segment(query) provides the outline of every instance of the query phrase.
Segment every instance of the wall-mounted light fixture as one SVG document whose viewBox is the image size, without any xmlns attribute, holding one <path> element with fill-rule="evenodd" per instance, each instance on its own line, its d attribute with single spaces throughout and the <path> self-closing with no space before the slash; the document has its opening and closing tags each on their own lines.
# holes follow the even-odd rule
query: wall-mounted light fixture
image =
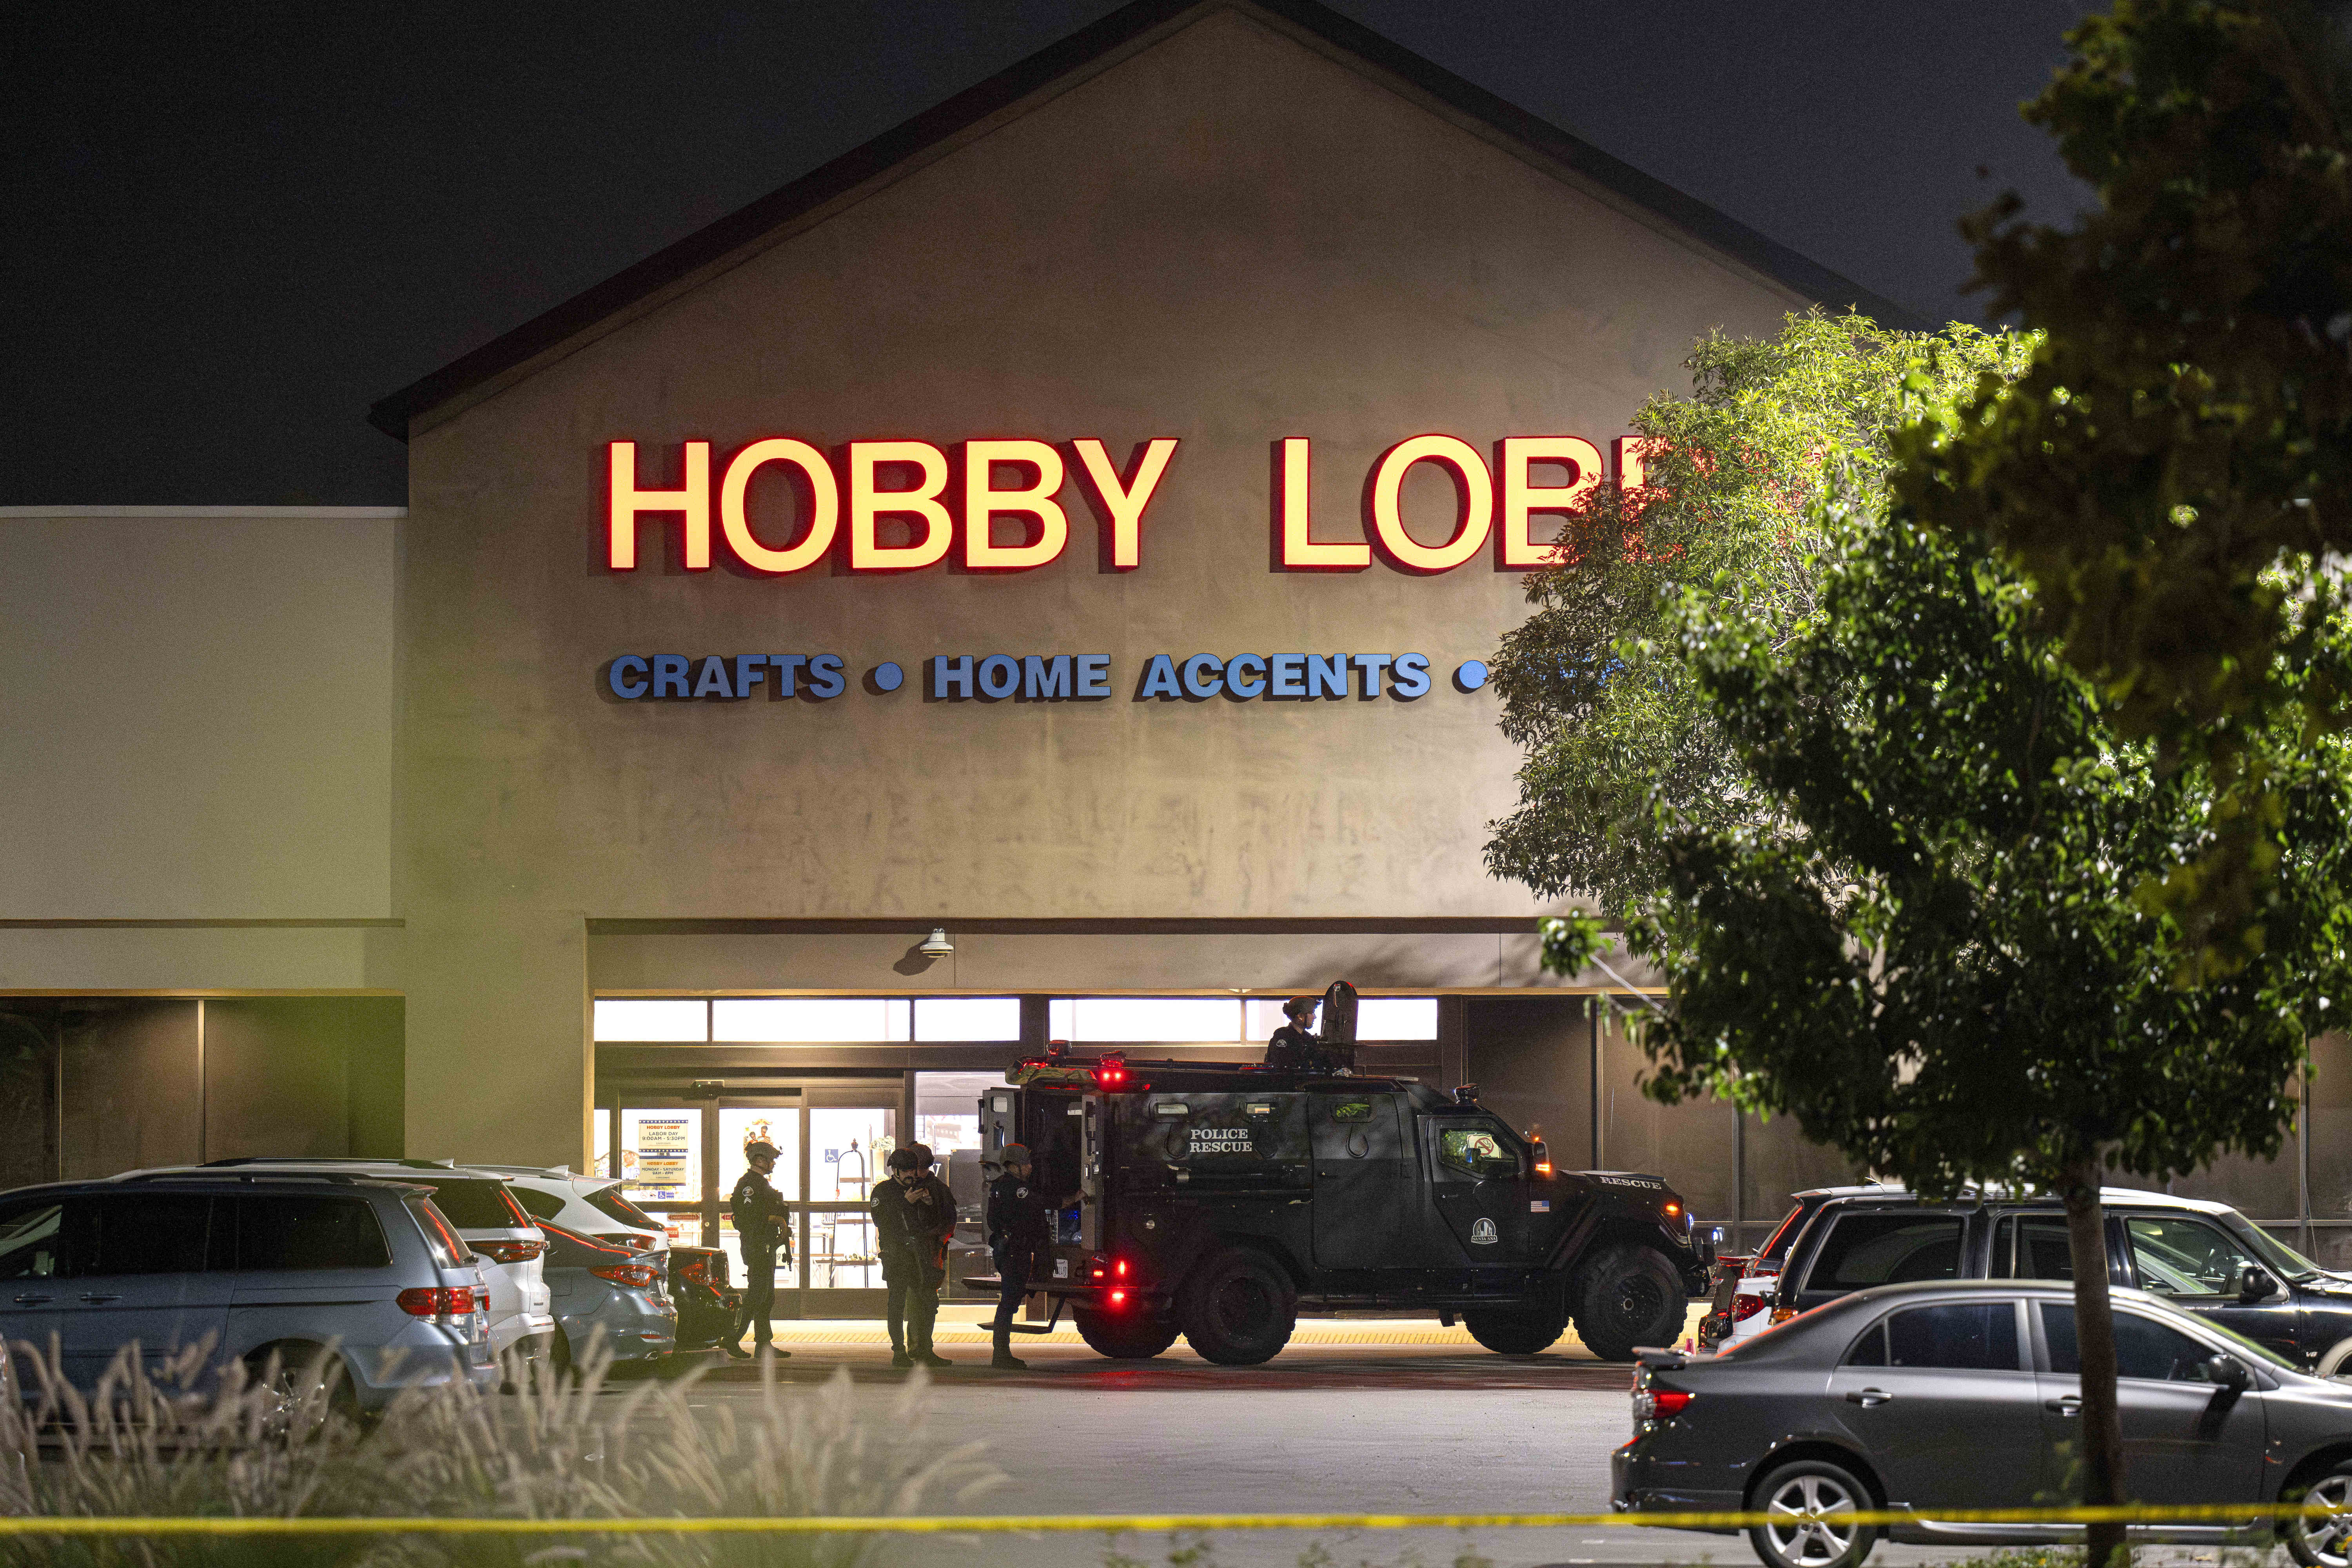
<svg viewBox="0 0 2352 1568">
<path fill-rule="evenodd" d="M 949 939 L 943 927 L 934 927 L 927 940 L 920 943 L 918 951 L 926 957 L 934 959 L 951 955 L 955 951 L 954 945 Z"/>
</svg>

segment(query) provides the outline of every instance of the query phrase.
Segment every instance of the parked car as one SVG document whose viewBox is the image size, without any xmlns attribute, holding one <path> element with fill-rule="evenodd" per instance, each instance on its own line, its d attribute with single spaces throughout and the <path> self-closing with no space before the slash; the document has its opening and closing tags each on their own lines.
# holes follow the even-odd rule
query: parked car
<svg viewBox="0 0 2352 1568">
<path fill-rule="evenodd" d="M 546 1220 L 540 1226 L 550 1245 L 543 1261 L 557 1326 L 551 1350 L 551 1364 L 562 1370 L 588 1351 L 599 1336 L 616 1363 L 654 1360 L 671 1353 L 677 1343 L 677 1315 L 667 1293 L 665 1259 L 626 1247 L 612 1246 Z"/>
<path fill-rule="evenodd" d="M 2329 1377 L 2352 1367 L 2352 1277 L 2322 1269 L 2225 1205 L 2132 1189 L 2104 1190 L 2110 1280 L 2117 1287 L 2143 1289 L 2265 1346 L 2299 1367 Z M 1878 1284 L 1961 1279 L 2072 1279 L 2071 1256 L 2063 1209 L 2056 1198 L 1981 1193 L 1931 1205 L 1894 1186 L 1834 1190 L 1805 1219 L 1775 1286 L 1774 1314 L 1785 1317 Z"/>
<path fill-rule="evenodd" d="M 526 1212 L 537 1222 L 551 1222 L 608 1245 L 655 1256 L 667 1251 L 670 1237 L 662 1224 L 626 1198 L 623 1184 L 617 1178 L 578 1175 L 566 1167 L 476 1165 L 467 1168 L 499 1175 Z"/>
<path fill-rule="evenodd" d="M 1883 1192 L 1885 1188 L 1817 1189 L 1795 1194 L 1795 1205 L 1757 1252 L 1748 1257 L 1719 1257 L 1715 1267 L 1712 1308 L 1698 1324 L 1697 1339 L 1700 1349 L 1710 1349 L 1759 1333 L 1771 1323 L 1770 1308 L 1780 1275 L 1795 1238 L 1825 1201 L 1844 1192 Z"/>
<path fill-rule="evenodd" d="M 1714 1356 L 1647 1351 L 1636 1365 L 1633 1437 L 1612 1456 L 1612 1505 L 1621 1511 L 1757 1510 L 1792 1516 L 1747 1532 L 1767 1568 L 1859 1568 L 1883 1532 L 1897 1542 L 1979 1546 L 2079 1541 L 2081 1526 L 1950 1523 L 1937 1510 L 2042 1507 L 2069 1493 L 2081 1405 L 2071 1284 L 2010 1281 L 1880 1287 L 1842 1298 Z M 2115 1306 L 2126 1495 L 2171 1504 L 2273 1502 L 2307 1496 L 2335 1511 L 2279 1530 L 2296 1560 L 2309 1568 L 2345 1568 L 2352 1515 L 2352 1387 L 2306 1375 L 2267 1350 L 2145 1291 L 2117 1289 Z M 2133 1526 L 2136 1540 L 2213 1543 L 2266 1534 L 2272 1527 Z M 1916 1521 L 1887 1531 L 1838 1521 L 1840 1510 L 1881 1508 L 1913 1512 Z"/>
<path fill-rule="evenodd" d="M 679 1352 L 707 1351 L 724 1342 L 734 1342 L 740 1334 L 737 1323 L 741 1296 L 730 1288 L 728 1254 L 718 1248 L 672 1246 L 667 1254 L 669 1295 L 677 1314 L 677 1349 Z"/>
<path fill-rule="evenodd" d="M 549 1353 L 555 1327 L 541 1262 L 547 1241 L 500 1178 L 488 1173 L 424 1160 L 248 1157 L 133 1174 L 262 1171 L 366 1176 L 422 1186 L 478 1259 L 489 1295 L 491 1350 L 495 1360 L 511 1352 L 534 1362 Z"/>
<path fill-rule="evenodd" d="M 242 1362 L 259 1374 L 276 1359 L 281 1379 L 322 1375 L 346 1409 L 376 1410 L 398 1389 L 462 1378 L 485 1385 L 496 1381 L 484 1278 L 466 1244 L 423 1188 L 345 1174 L 172 1173 L 22 1188 L 0 1195 L 0 1337 L 16 1355 L 56 1353 L 67 1379 L 85 1390 L 94 1387 L 121 1349 L 135 1342 L 150 1371 L 201 1343 L 209 1345 L 208 1373 Z M 37 1393 L 38 1377 L 19 1359 L 21 1386 Z"/>
</svg>

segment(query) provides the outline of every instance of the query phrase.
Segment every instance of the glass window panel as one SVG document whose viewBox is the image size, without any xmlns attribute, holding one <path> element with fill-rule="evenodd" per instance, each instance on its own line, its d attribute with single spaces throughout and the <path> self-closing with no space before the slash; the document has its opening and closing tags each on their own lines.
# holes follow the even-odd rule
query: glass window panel
<svg viewBox="0 0 2352 1568">
<path fill-rule="evenodd" d="M 713 1003 L 713 1039 L 725 1042 L 793 1043 L 882 1042 L 889 1038 L 891 1002 L 881 998 L 721 998 Z"/>
<path fill-rule="evenodd" d="M 1076 1026 L 1076 1005 L 1074 999 L 1055 998 L 1048 1002 L 1048 1035 L 1050 1039 L 1066 1040 L 1074 1037 Z"/>
<path fill-rule="evenodd" d="M 1363 1042 L 1434 1040 L 1437 1036 L 1437 999 L 1433 997 L 1409 998 L 1385 997 L 1359 1000 L 1357 1039 Z"/>
<path fill-rule="evenodd" d="M 1959 1216 L 1923 1215 L 1909 1211 L 1878 1212 L 1841 1213 L 1813 1260 L 1802 1289 L 1808 1291 L 1833 1290 L 1851 1292 L 1880 1285 L 1958 1278 L 1963 1220 Z"/>
<path fill-rule="evenodd" d="M 793 1259 L 787 1264 L 780 1255 L 773 1273 L 777 1291 L 799 1289 L 803 1277 L 808 1248 L 804 1214 L 794 1214 L 786 1220 L 791 1228 Z M 721 1208 L 717 1237 L 709 1244 L 721 1249 L 726 1257 L 732 1287 L 740 1289 L 748 1279 L 749 1272 L 731 1217 Z"/>
<path fill-rule="evenodd" d="M 670 1246 L 697 1247 L 710 1245 L 705 1241 L 703 1219 L 699 1210 L 660 1211 L 654 1215 L 667 1235 Z"/>
<path fill-rule="evenodd" d="M 885 1000 L 885 1041 L 892 1043 L 909 1042 L 913 1037 L 911 1020 L 913 1004 L 904 997 Z"/>
<path fill-rule="evenodd" d="M 1012 1042 L 1020 1039 L 1020 1004 L 1016 997 L 951 997 L 918 999 L 914 1004 L 915 1040 L 925 1042 Z"/>
<path fill-rule="evenodd" d="M 1239 1041 L 1244 1012 L 1239 998 L 1164 998 L 1082 997 L 1071 999 L 1071 1028 L 1056 1037 L 1090 1043 L 1158 1042 L 1175 1043 L 1223 1043 Z"/>
<path fill-rule="evenodd" d="M 1948 1303 L 1897 1312 L 1886 1323 L 1888 1363 L 1894 1366 L 2013 1372 L 2020 1370 L 2014 1306 L 2008 1301 L 1984 1303 Z"/>
<path fill-rule="evenodd" d="M 593 1034 L 597 1042 L 699 1042 L 709 1040 L 709 1004 L 700 998 L 689 999 L 597 999 L 593 1004 Z"/>
<path fill-rule="evenodd" d="M 2236 1240 L 2217 1226 L 2202 1219 L 2167 1215 L 2130 1217 L 2126 1224 L 2143 1289 L 2168 1297 L 2189 1299 L 2235 1297 L 2244 1270 L 2254 1261 Z"/>
<path fill-rule="evenodd" d="M 700 1135 L 701 1110 L 693 1108 L 622 1109 L 621 1113 L 621 1174 L 627 1194 L 641 1205 L 698 1204 L 702 1194 Z"/>
<path fill-rule="evenodd" d="M 809 1199 L 817 1203 L 868 1203 L 877 1183 L 884 1177 L 887 1156 L 897 1146 L 894 1109 L 861 1108 L 813 1108 L 809 1112 Z"/>
<path fill-rule="evenodd" d="M 592 1173 L 600 1175 L 612 1173 L 611 1151 L 614 1114 L 609 1108 L 598 1107 L 592 1116 L 594 1157 Z"/>
<path fill-rule="evenodd" d="M 1286 998 L 1277 997 L 1256 997 L 1246 999 L 1244 1005 L 1244 1039 L 1253 1041 L 1265 1041 L 1288 1021 L 1282 1008 Z"/>
<path fill-rule="evenodd" d="M 722 1213 L 734 1185 L 749 1168 L 742 1151 L 749 1142 L 764 1140 L 778 1150 L 777 1163 L 768 1180 L 787 1202 L 800 1199 L 800 1153 L 801 1111 L 795 1106 L 778 1107 L 731 1107 L 719 1110 L 717 1159 L 717 1189 Z M 731 1227 L 729 1245 L 732 1246 Z"/>
</svg>

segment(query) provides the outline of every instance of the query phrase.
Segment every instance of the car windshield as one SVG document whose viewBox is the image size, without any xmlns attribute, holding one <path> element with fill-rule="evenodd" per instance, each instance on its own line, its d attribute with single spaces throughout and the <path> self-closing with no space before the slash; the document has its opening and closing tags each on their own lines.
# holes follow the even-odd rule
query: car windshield
<svg viewBox="0 0 2352 1568">
<path fill-rule="evenodd" d="M 2233 1210 L 2223 1217 L 2230 1229 L 2250 1247 L 2273 1272 L 2287 1279 L 2301 1282 L 2316 1277 L 2322 1271 L 2316 1264 L 2290 1248 Z"/>
<path fill-rule="evenodd" d="M 2216 1321 L 2212 1318 L 2201 1316 L 2195 1321 L 2206 1331 L 2221 1335 L 2245 1354 L 2274 1367 L 2305 1375 L 2310 1375 L 2306 1369 L 2286 1360 L 2274 1352 Z"/>
<path fill-rule="evenodd" d="M 600 1212 L 623 1224 L 655 1230 L 663 1229 L 661 1224 L 626 1198 L 620 1185 L 616 1184 L 596 1190 L 585 1195 L 585 1201 Z"/>
</svg>

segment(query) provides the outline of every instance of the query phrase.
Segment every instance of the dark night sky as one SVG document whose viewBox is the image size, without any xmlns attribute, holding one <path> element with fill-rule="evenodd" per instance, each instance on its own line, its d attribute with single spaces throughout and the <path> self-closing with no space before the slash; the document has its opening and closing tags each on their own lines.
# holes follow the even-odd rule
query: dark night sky
<svg viewBox="0 0 2352 1568">
<path fill-rule="evenodd" d="M 800 0 L 767 5 L 377 6 L 16 7 L 0 89 L 0 504 L 396 504 L 405 500 L 404 448 L 363 422 L 371 401 L 1112 9 L 1104 0 Z M 1940 317 L 1978 315 L 1953 220 L 2010 186 L 2054 221 L 2080 199 L 2043 139 L 2015 112 L 2058 63 L 2076 0 L 1679 1 L 1604 5 L 1582 0 L 1339 0 L 1355 19 L 1907 307 Z"/>
</svg>

